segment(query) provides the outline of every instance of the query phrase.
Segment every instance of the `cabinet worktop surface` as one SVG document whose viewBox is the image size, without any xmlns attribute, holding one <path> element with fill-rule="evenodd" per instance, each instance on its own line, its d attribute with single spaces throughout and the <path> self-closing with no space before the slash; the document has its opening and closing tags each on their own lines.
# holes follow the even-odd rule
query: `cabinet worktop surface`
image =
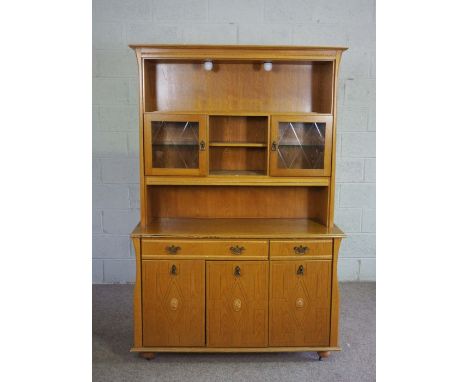
<svg viewBox="0 0 468 382">
<path fill-rule="evenodd" d="M 142 228 L 139 223 L 132 233 L 132 237 L 169 237 L 192 238 L 286 238 L 292 239 L 297 238 L 310 238 L 345 237 L 345 234 L 336 226 L 329 228 L 310 219 L 254 219 L 250 218 L 246 219 L 241 218 L 233 219 L 204 219 L 165 218 L 161 219 L 156 219 L 145 228 Z"/>
</svg>

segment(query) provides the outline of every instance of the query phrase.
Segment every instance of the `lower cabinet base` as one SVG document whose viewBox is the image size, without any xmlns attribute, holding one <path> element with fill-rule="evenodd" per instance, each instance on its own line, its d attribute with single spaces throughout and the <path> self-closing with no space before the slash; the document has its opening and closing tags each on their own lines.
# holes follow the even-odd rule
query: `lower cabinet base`
<svg viewBox="0 0 468 382">
<path fill-rule="evenodd" d="M 175 240 L 133 237 L 136 259 L 136 280 L 134 294 L 134 339 L 132 351 L 149 360 L 157 353 L 258 353 L 281 352 L 317 352 L 319 359 L 330 357 L 330 351 L 340 351 L 338 339 L 339 293 L 337 275 L 338 250 L 341 238 L 328 238 L 284 240 L 206 240 L 183 239 Z"/>
<path fill-rule="evenodd" d="M 329 356 L 331 351 L 341 351 L 341 347 L 263 347 L 255 348 L 251 347 L 247 348 L 236 348 L 232 347 L 220 348 L 196 347 L 146 347 L 142 348 L 131 348 L 131 352 L 138 352 L 142 357 L 147 358 L 148 353 L 153 353 L 153 357 L 155 352 L 164 353 L 257 353 L 280 352 L 318 352 L 320 357 L 325 358 Z"/>
</svg>

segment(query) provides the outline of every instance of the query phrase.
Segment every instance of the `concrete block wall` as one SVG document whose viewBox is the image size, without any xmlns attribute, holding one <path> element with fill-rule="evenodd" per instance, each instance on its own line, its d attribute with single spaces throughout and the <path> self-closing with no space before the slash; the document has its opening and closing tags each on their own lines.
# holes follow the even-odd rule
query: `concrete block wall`
<svg viewBox="0 0 468 382">
<path fill-rule="evenodd" d="M 344 281 L 360 281 L 375 280 L 375 155 L 375 0 L 161 0 L 93 0 L 93 279 L 94 283 L 125 283 L 134 281 L 134 256 L 129 237 L 130 232 L 139 220 L 138 127 L 137 107 L 138 97 L 136 59 L 128 44 L 135 43 L 325 45 L 342 45 L 350 47 L 344 54 L 340 73 L 338 115 L 336 222 L 349 235 L 342 245 L 339 267 L 340 278 Z"/>
</svg>

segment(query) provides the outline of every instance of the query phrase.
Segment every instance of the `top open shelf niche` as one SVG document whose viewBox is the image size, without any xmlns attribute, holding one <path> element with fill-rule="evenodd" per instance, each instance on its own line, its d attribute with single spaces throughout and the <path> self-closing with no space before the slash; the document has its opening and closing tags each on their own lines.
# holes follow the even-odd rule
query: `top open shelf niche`
<svg viewBox="0 0 468 382">
<path fill-rule="evenodd" d="M 202 61 L 172 61 L 144 59 L 144 98 L 145 112 L 209 112 L 257 112 L 264 113 L 271 112 L 316 113 L 331 114 L 333 98 L 333 77 L 334 61 L 284 62 L 273 61 L 273 69 L 268 72 L 264 70 L 262 62 L 242 61 L 231 62 L 227 61 L 214 61 L 212 71 L 205 71 Z"/>
</svg>

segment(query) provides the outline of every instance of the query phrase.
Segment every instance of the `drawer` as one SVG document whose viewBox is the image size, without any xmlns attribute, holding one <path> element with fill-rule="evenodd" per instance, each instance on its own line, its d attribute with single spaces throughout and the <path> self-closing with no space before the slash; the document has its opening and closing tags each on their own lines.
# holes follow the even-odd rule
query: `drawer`
<svg viewBox="0 0 468 382">
<path fill-rule="evenodd" d="M 324 258 L 331 258 L 333 251 L 333 240 L 309 240 L 299 241 L 295 240 L 289 241 L 270 241 L 270 258 L 274 259 L 285 258 L 290 259 L 307 257 L 313 258 L 317 257 Z"/>
<path fill-rule="evenodd" d="M 142 239 L 142 259 L 161 258 L 193 258 L 214 259 L 241 258 L 247 260 L 259 260 L 268 258 L 268 241 L 244 240 L 240 241 L 234 240 L 178 240 L 156 239 Z"/>
</svg>

